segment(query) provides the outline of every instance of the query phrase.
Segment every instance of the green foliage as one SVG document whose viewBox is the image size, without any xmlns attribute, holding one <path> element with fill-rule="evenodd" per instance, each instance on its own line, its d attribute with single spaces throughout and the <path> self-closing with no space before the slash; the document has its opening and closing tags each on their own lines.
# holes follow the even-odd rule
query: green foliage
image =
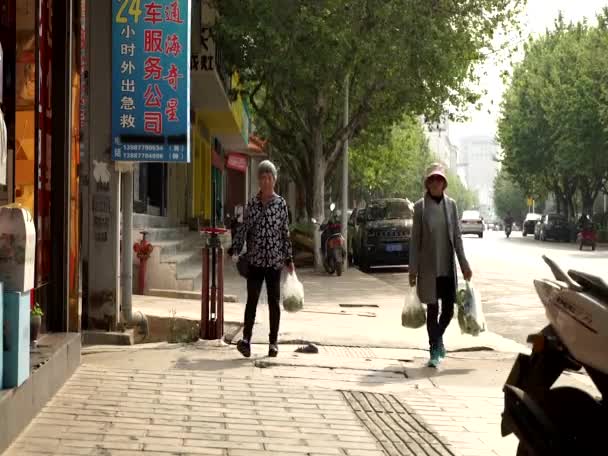
<svg viewBox="0 0 608 456">
<path fill-rule="evenodd" d="M 351 192 L 357 200 L 369 200 L 375 198 L 400 197 L 415 200 L 421 195 L 423 188 L 424 171 L 432 161 L 427 141 L 419 121 L 415 117 L 405 116 L 403 121 L 393 126 L 385 141 L 377 143 L 378 139 L 361 141 L 350 150 L 350 174 Z"/>
<path fill-rule="evenodd" d="M 527 202 L 527 196 L 521 188 L 506 171 L 501 170 L 495 179 L 494 186 L 494 204 L 496 212 L 499 218 L 504 220 L 510 212 L 512 216 L 516 221 L 522 221 L 525 217 L 528 211 Z"/>
<path fill-rule="evenodd" d="M 556 21 L 554 30 L 528 43 L 524 60 L 515 68 L 511 85 L 504 97 L 498 129 L 498 136 L 504 152 L 504 167 L 527 194 L 537 197 L 554 192 L 560 211 L 572 217 L 576 209 L 576 191 L 580 193 L 584 211 L 592 212 L 593 202 L 601 190 L 603 181 L 608 177 L 608 117 L 606 108 L 608 99 L 608 81 L 605 76 L 605 70 L 608 66 L 608 9 L 598 17 L 599 25 L 593 28 L 586 23 L 566 24 L 561 17 Z"/>
<path fill-rule="evenodd" d="M 365 130 L 372 136 L 388 129 L 406 113 L 436 119 L 445 112 L 446 103 L 456 108 L 469 105 L 479 98 L 473 90 L 474 65 L 483 59 L 483 52 L 491 51 L 493 35 L 498 28 L 513 24 L 525 0 L 396 0 L 377 2 L 366 0 L 217 0 L 220 19 L 215 32 L 226 62 L 239 71 L 242 81 L 241 93 L 248 95 L 255 112 L 257 124 L 278 153 L 276 157 L 307 196 L 307 205 L 316 217 L 323 217 L 324 178 L 332 174 L 339 160 L 345 142 Z M 343 108 L 346 91 L 343 83 L 349 76 L 350 112 L 348 125 L 344 127 Z"/>
<path fill-rule="evenodd" d="M 448 171 L 448 176 L 449 185 L 446 193 L 456 201 L 459 211 L 459 216 L 462 216 L 462 211 L 478 208 L 479 204 L 478 195 L 474 192 L 466 188 L 457 174 L 450 171 Z"/>
</svg>

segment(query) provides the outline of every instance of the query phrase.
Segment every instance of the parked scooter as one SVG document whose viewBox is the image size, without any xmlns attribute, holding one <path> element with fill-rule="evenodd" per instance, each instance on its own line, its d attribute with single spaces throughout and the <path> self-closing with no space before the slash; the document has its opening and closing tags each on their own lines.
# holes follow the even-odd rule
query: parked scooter
<svg viewBox="0 0 608 456">
<path fill-rule="evenodd" d="M 533 346 L 531 355 L 519 355 L 504 386 L 505 407 L 502 419 L 502 436 L 514 433 L 519 439 L 518 456 L 555 456 L 578 455 L 594 456 L 605 455 L 608 447 L 608 435 L 605 430 L 608 419 L 608 363 L 608 285 L 600 278 L 579 271 L 570 271 L 566 274 L 559 266 L 547 257 L 542 257 L 552 270 L 555 280 L 538 280 L 533 283 L 546 311 L 550 324 L 539 333 L 527 337 Z M 552 387 L 564 371 L 585 369 L 602 398 L 596 398 L 581 389 L 570 387 Z"/>
<path fill-rule="evenodd" d="M 342 275 L 346 253 L 344 238 L 341 233 L 342 224 L 339 219 L 339 215 L 335 211 L 335 204 L 331 202 L 330 209 L 330 215 L 327 221 L 320 225 L 321 237 L 321 252 L 323 261 L 323 265 L 326 271 L 330 274 L 336 273 L 339 277 Z M 318 224 L 314 218 L 313 223 Z"/>
</svg>

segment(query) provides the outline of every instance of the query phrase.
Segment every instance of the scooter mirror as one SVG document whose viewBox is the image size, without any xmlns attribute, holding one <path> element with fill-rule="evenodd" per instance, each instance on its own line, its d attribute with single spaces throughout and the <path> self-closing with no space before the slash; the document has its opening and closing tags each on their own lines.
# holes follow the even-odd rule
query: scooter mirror
<svg viewBox="0 0 608 456">
<path fill-rule="evenodd" d="M 330 206 L 330 211 L 334 211 L 336 206 L 335 203 L 331 203 Z"/>
</svg>

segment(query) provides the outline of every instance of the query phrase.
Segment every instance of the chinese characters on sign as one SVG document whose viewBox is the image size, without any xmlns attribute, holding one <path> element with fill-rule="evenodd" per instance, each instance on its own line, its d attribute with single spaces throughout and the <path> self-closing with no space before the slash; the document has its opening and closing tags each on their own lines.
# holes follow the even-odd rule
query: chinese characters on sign
<svg viewBox="0 0 608 456">
<path fill-rule="evenodd" d="M 113 160 L 152 162 L 188 162 L 190 158 L 189 144 L 190 116 L 190 0 L 113 0 L 112 109 Z"/>
</svg>

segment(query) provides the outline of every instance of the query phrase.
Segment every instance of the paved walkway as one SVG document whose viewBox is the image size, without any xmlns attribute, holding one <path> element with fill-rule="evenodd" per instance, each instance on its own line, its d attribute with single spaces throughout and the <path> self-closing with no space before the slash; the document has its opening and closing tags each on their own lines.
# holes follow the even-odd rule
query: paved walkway
<svg viewBox="0 0 608 456">
<path fill-rule="evenodd" d="M 308 455 L 379 456 L 452 456 L 457 454 L 432 433 L 422 419 L 410 413 L 398 399 L 325 390 L 264 378 L 238 377 L 190 371 L 155 371 L 98 367 L 84 365 L 32 423 L 18 441 L 7 451 L 6 456 L 36 455 L 95 455 L 130 456 L 205 455 L 244 456 L 304 454 Z M 367 406 L 371 404 L 387 403 L 391 410 Z"/>
</svg>

